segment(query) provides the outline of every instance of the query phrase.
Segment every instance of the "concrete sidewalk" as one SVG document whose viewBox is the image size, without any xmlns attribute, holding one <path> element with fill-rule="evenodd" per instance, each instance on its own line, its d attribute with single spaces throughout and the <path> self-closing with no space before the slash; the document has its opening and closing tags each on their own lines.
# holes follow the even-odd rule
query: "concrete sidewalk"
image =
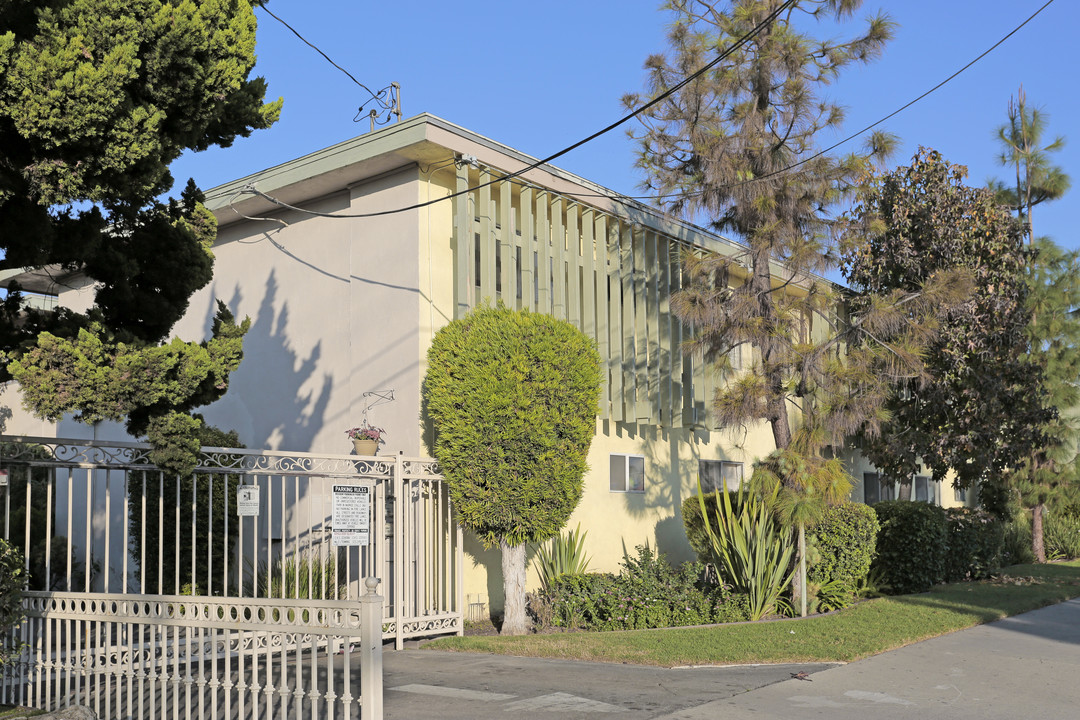
<svg viewBox="0 0 1080 720">
<path fill-rule="evenodd" d="M 901 719 L 937 720 L 1040 718 L 1044 720 L 1080 718 L 1080 599 L 966 630 L 844 665 L 789 665 L 688 668 L 676 669 L 419 650 L 391 651 L 384 655 L 385 716 L 390 720 L 552 720 L 593 719 L 610 714 L 622 720 L 707 720 L 828 717 L 832 720 Z M 809 672 L 810 681 L 790 679 L 794 672 Z"/>
<path fill-rule="evenodd" d="M 850 664 L 812 674 L 811 681 L 787 680 L 723 700 L 719 700 L 661 716 L 665 720 L 804 718 L 826 717 L 835 720 L 946 719 L 950 720 L 1038 718 L 1052 720 L 1080 717 L 1080 598 L 1065 603 L 929 640 Z"/>
<path fill-rule="evenodd" d="M 425 650 L 403 650 L 384 653 L 384 709 L 386 720 L 591 720 L 613 714 L 621 720 L 647 720 L 736 695 L 789 678 L 793 672 L 814 672 L 830 665 L 767 665 L 732 667 L 670 668 Z"/>
</svg>

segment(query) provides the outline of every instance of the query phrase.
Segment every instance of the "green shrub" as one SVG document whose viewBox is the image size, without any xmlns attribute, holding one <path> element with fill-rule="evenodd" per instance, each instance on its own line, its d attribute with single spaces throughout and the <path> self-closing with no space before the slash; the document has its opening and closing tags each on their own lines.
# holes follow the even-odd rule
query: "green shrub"
<svg viewBox="0 0 1080 720">
<path fill-rule="evenodd" d="M 842 583 L 854 590 L 868 574 L 876 552 L 877 537 L 880 527 L 877 515 L 871 507 L 861 503 L 848 502 L 828 507 L 821 521 L 813 528 L 812 541 L 817 557 L 808 572 L 808 582 L 823 586 L 834 581 Z"/>
<path fill-rule="evenodd" d="M 1043 527 L 1045 548 L 1048 559 L 1071 559 L 1080 557 L 1080 516 L 1064 508 L 1055 508 L 1046 514 Z"/>
<path fill-rule="evenodd" d="M 1030 515 L 1025 512 L 1019 512 L 1005 524 L 1002 554 L 1002 565 L 1026 564 L 1034 562 Z"/>
<path fill-rule="evenodd" d="M 945 581 L 950 582 L 983 579 L 1000 569 L 1002 553 L 1005 540 L 1004 524 L 993 515 L 983 510 L 957 507 L 946 510 L 947 540 L 948 546 L 945 565 Z"/>
<path fill-rule="evenodd" d="M 747 595 L 750 603 L 750 619 L 757 620 L 766 614 L 781 610 L 787 604 L 782 595 L 793 578 L 789 570 L 794 552 L 792 533 L 789 528 L 780 527 L 773 512 L 781 486 L 778 482 L 767 498 L 741 488 L 733 497 L 730 493 L 713 493 L 717 498 L 715 511 L 709 512 L 709 522 L 703 523 L 711 544 L 713 561 L 722 581 L 731 585 L 736 592 Z M 699 508 L 705 516 L 707 508 L 703 495 L 698 494 Z"/>
<path fill-rule="evenodd" d="M 264 564 L 260 564 L 259 593 L 260 597 L 299 599 L 326 599 L 345 598 L 348 592 L 346 570 L 344 566 L 337 563 L 338 548 L 332 548 L 324 557 L 317 549 L 310 553 L 305 552 L 292 555 L 276 561 L 271 572 L 267 574 Z"/>
<path fill-rule="evenodd" d="M 550 591 L 533 596 L 531 606 L 534 617 L 541 626 L 546 621 L 557 627 L 596 630 L 625 630 L 707 624 L 745 620 L 749 617 L 747 598 L 732 593 L 730 588 L 705 581 L 704 565 L 699 562 L 685 563 L 676 568 L 671 566 L 662 555 L 655 553 L 647 545 L 637 547 L 637 557 L 624 557 L 621 574 L 599 573 L 560 576 L 552 581 Z"/>
<path fill-rule="evenodd" d="M 873 506 L 881 526 L 877 541 L 877 555 L 871 567 L 879 570 L 881 578 L 894 595 L 928 591 L 933 585 L 943 582 L 945 575 L 945 559 L 947 547 L 947 530 L 944 510 L 940 507 L 921 502 L 896 500 L 880 502 Z"/>
<path fill-rule="evenodd" d="M 19 641 L 8 630 L 21 622 L 24 616 L 22 601 L 22 594 L 26 587 L 26 575 L 24 569 L 24 559 L 20 550 L 5 540 L 0 539 L 0 665 L 7 663 L 12 656 L 20 652 Z"/>
<path fill-rule="evenodd" d="M 611 573 L 588 573 L 581 575 L 563 575 L 553 580 L 547 594 L 541 593 L 549 601 L 550 609 L 548 613 L 555 627 L 570 628 L 601 629 L 607 626 L 614 601 L 616 576 Z M 543 618 L 534 609 L 533 614 L 542 625 Z"/>
<path fill-rule="evenodd" d="M 813 594 L 812 611 L 828 612 L 845 608 L 851 605 L 855 598 L 855 587 L 841 580 L 835 579 L 820 585 L 809 584 L 809 589 Z"/>
</svg>

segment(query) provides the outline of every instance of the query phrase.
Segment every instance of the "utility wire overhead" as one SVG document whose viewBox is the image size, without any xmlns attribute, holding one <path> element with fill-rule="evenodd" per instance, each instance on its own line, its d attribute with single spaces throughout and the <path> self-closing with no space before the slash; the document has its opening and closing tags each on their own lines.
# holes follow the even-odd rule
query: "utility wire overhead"
<svg viewBox="0 0 1080 720">
<path fill-rule="evenodd" d="M 387 105 L 384 99 L 392 86 L 386 87 L 375 93 L 343 67 L 330 58 L 324 51 L 304 37 L 294 28 L 290 24 L 267 8 L 264 0 L 257 0 L 258 7 L 264 12 L 276 20 L 295 35 L 299 39 L 322 56 L 329 63 L 348 77 L 354 83 L 365 91 L 385 109 L 392 109 L 392 105 Z M 370 100 L 361 105 L 362 109 Z"/>
<path fill-rule="evenodd" d="M 404 207 L 371 213 L 341 214 L 321 213 L 291 205 L 261 191 L 249 183 L 236 194 L 257 195 L 281 207 L 314 216 L 333 218 L 365 218 L 399 213 L 430 206 L 499 182 L 512 181 L 519 176 L 548 163 L 618 127 L 661 101 L 702 75 L 758 34 L 795 0 L 788 0 L 761 23 L 713 60 L 659 96 L 627 115 L 584 139 L 522 169 L 493 179 L 485 183 L 432 200 Z M 787 172 L 832 151 L 869 131 L 929 96 L 964 72 L 1008 40 L 1055 1 L 1049 0 L 999 40 L 962 67 L 937 84 L 910 101 L 876 121 L 815 154 L 768 174 L 724 186 L 731 188 L 765 180 Z M 634 196 L 621 194 L 558 192 L 526 182 L 517 182 L 520 186 L 537 188 L 563 196 L 575 198 L 606 198 L 615 202 L 641 202 L 692 197 L 700 193 L 674 193 L 659 195 Z"/>
<path fill-rule="evenodd" d="M 257 195 L 283 207 L 326 217 L 357 218 L 383 216 L 422 208 L 457 197 L 487 186 L 517 177 L 552 161 L 624 124 L 662 101 L 696 79 L 731 55 L 735 51 L 766 29 L 786 9 L 797 0 L 786 0 L 760 23 L 722 52 L 714 59 L 660 95 L 611 124 L 587 137 L 547 157 L 500 178 L 447 195 L 441 198 L 396 209 L 371 213 L 345 214 L 321 214 L 294 207 L 263 193 L 250 184 L 244 188 L 248 193 Z"/>
</svg>

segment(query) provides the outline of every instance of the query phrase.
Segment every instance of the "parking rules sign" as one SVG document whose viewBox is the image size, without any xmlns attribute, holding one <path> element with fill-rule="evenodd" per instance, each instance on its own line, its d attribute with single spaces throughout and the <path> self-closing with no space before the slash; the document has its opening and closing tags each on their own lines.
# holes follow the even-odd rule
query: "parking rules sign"
<svg viewBox="0 0 1080 720">
<path fill-rule="evenodd" d="M 332 546 L 365 546 L 370 544 L 370 487 L 351 485 L 333 485 L 332 521 Z"/>
<path fill-rule="evenodd" d="M 237 515 L 241 517 L 254 516 L 259 516 L 259 487 L 256 485 L 242 485 L 237 488 Z"/>
</svg>

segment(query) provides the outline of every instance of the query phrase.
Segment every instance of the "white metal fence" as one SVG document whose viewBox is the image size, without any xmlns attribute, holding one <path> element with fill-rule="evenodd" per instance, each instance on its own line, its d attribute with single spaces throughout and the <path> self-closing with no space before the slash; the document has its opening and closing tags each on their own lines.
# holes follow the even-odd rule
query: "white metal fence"
<svg viewBox="0 0 1080 720">
<path fill-rule="evenodd" d="M 16 635 L 24 650 L 5 668 L 0 690 L 2 701 L 51 709 L 72 703 L 89 704 L 102 718 L 313 718 L 381 716 L 381 648 L 384 637 L 400 646 L 407 637 L 462 632 L 461 537 L 434 461 L 423 458 L 335 456 L 214 449 L 204 452 L 193 478 L 169 477 L 149 464 L 146 445 L 0 437 L 5 537 L 24 550 L 31 585 L 24 602 L 28 618 Z"/>
</svg>

